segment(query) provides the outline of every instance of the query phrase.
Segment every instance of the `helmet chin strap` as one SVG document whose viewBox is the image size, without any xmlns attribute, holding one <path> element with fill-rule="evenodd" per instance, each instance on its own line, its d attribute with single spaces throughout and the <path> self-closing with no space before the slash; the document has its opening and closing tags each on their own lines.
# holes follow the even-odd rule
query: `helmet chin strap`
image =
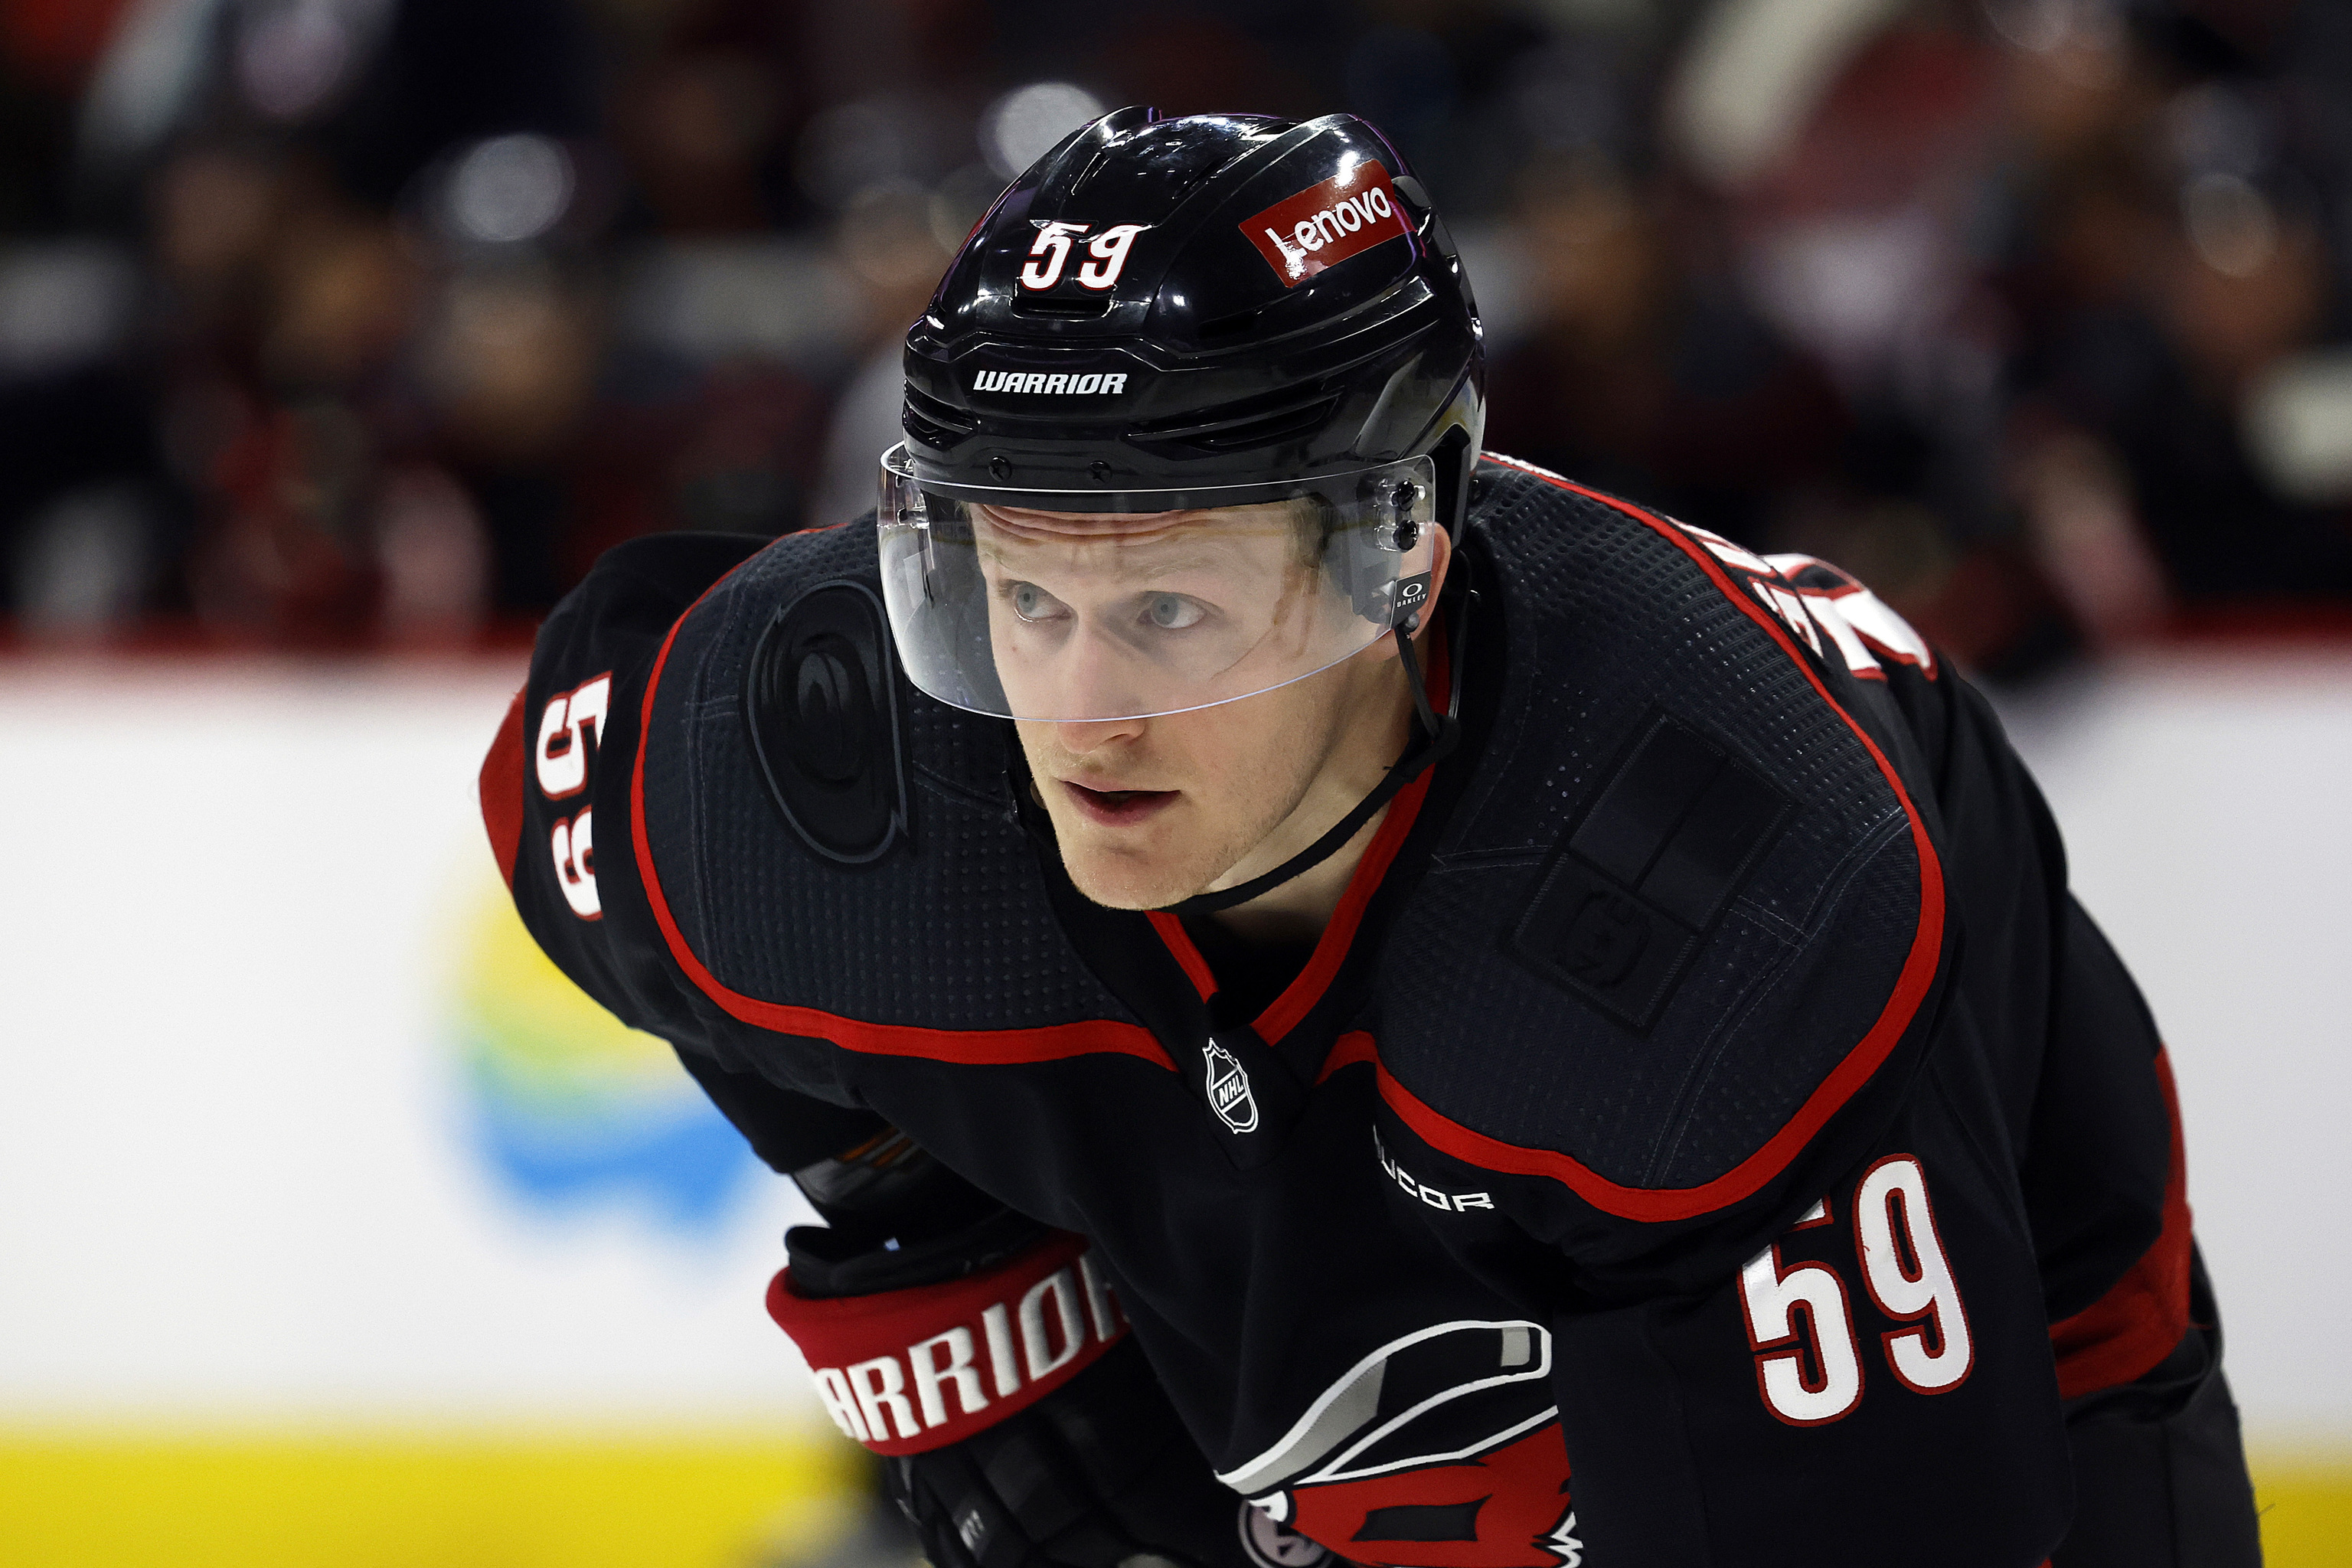
<svg viewBox="0 0 2352 1568">
<path fill-rule="evenodd" d="M 1181 915 L 1214 913 L 1244 904 L 1293 879 L 1339 852 L 1370 819 L 1415 779 L 1452 752 L 1460 738 L 1459 716 L 1471 608 L 1477 595 L 1465 585 L 1447 595 L 1454 599 L 1447 616 L 1449 680 L 1448 708 L 1442 718 L 1435 714 L 1426 694 L 1426 681 L 1412 639 L 1422 619 L 1417 611 L 1394 633 L 1399 660 L 1407 679 L 1414 708 L 1415 733 L 1373 790 L 1308 847 L 1264 874 L 1232 888 L 1198 894 L 1167 907 L 1166 911 Z M 1457 556 L 1457 584 L 1465 577 Z"/>
</svg>

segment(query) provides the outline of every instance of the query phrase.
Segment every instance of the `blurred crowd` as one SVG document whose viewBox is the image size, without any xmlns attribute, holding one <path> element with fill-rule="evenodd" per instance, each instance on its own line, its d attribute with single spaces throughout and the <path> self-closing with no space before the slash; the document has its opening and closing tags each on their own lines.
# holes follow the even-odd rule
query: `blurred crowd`
<svg viewBox="0 0 2352 1568">
<path fill-rule="evenodd" d="M 673 527 L 780 531 L 855 517 L 898 421 L 897 345 L 954 248 L 1013 174 L 1102 108 L 1364 114 L 1416 165 L 1461 237 L 1489 329 L 1492 446 L 1705 523 L 1755 547 L 1839 560 L 1979 669 L 2020 678 L 2082 655 L 2215 626 L 2352 626 L 2352 5 L 2322 0 L 1202 0 L 1138 5 L 996 0 L 0 0 L 0 622 L 18 643 L 169 637 L 317 648 L 457 644 L 525 629 L 613 542 Z"/>
</svg>

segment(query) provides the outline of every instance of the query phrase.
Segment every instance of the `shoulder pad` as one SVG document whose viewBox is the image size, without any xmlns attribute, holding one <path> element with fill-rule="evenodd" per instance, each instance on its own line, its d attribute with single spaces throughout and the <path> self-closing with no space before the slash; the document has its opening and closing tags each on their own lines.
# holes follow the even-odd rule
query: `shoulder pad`
<svg viewBox="0 0 2352 1568">
<path fill-rule="evenodd" d="M 1516 461 L 1488 457 L 1465 542 L 1486 568 L 1483 637 L 1502 623 L 1502 694 L 1489 741 L 1391 947 L 1377 1034 L 1382 1091 L 1392 1110 L 1433 1149 L 1492 1171 L 1555 1179 L 1608 1215 L 1644 1220 L 1688 1219 L 1748 1199 L 1781 1175 L 1904 1045 L 1924 1037 L 1946 938 L 1941 873 L 1929 827 L 1879 720 L 1864 716 L 1853 671 L 1813 645 L 1697 531 Z"/>
<path fill-rule="evenodd" d="M 632 809 L 638 876 L 672 961 L 704 996 L 740 1022 L 858 1051 L 977 1063 L 1029 1061 L 1115 1050 L 1169 1064 L 1165 1049 L 1084 967 L 1055 920 L 1034 848 L 1015 813 L 1007 775 L 1011 725 L 950 708 L 919 693 L 899 674 L 881 608 L 874 531 L 853 527 L 784 536 L 718 585 L 674 626 L 647 681 Z"/>
<path fill-rule="evenodd" d="M 709 587 L 762 546 L 757 537 L 671 532 L 630 542 L 606 552 L 540 627 L 529 673 L 483 763 L 479 783 L 485 825 L 520 917 L 543 952 L 580 987 L 625 1023 L 680 1044 L 708 1043 L 672 976 L 641 939 L 646 927 L 627 874 L 627 783 L 636 746 L 635 695 L 670 626 Z"/>
</svg>

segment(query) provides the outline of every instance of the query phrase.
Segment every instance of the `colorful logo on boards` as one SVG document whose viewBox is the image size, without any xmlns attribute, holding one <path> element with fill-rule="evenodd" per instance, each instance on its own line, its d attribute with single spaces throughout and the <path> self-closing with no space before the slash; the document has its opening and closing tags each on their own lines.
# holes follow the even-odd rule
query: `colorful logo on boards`
<svg viewBox="0 0 2352 1568">
<path fill-rule="evenodd" d="M 468 1134 L 482 1163 L 509 1194 L 536 1207 L 562 1213 L 605 1205 L 635 1209 L 665 1230 L 692 1237 L 709 1235 L 723 1224 L 761 1168 L 740 1133 L 717 1111 L 664 1041 L 625 1026 L 562 974 L 531 940 L 503 890 L 493 881 L 467 925 L 451 997 L 450 1029 L 463 1075 Z"/>
</svg>

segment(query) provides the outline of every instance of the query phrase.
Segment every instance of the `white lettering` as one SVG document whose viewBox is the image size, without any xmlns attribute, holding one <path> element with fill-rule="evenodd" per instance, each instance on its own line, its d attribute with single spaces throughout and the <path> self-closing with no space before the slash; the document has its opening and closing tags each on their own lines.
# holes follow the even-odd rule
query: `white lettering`
<svg viewBox="0 0 2352 1568">
<path fill-rule="evenodd" d="M 1032 1382 L 1047 1376 L 1074 1360 L 1084 1347 L 1085 1329 L 1079 1309 L 1076 1286 L 1066 1266 L 1030 1288 L 1019 1304 L 1018 1314 L 1025 1368 Z M 1052 1346 L 1044 1309 L 1046 1298 L 1052 1298 L 1063 1344 L 1057 1352 Z"/>
<path fill-rule="evenodd" d="M 1828 601 L 1853 629 L 1886 654 L 1906 663 L 1914 664 L 1932 675 L 1936 668 L 1934 653 L 1929 644 L 1897 613 L 1865 587 Z"/>
<path fill-rule="evenodd" d="M 1669 518 L 1686 533 L 1696 540 L 1721 561 L 1760 576 L 1772 577 L 1777 575 L 1772 567 L 1760 558 L 1712 531 Z"/>
<path fill-rule="evenodd" d="M 1097 259 L 1081 266 L 1076 279 L 1082 287 L 1098 291 L 1112 289 L 1124 267 L 1136 237 L 1146 226 L 1127 224 L 1113 226 L 1088 242 L 1088 253 Z"/>
<path fill-rule="evenodd" d="M 1915 1157 L 1903 1154 L 1875 1164 L 1858 1186 L 1854 1201 L 1855 1235 L 1865 1283 L 1875 1304 L 1886 1316 L 1914 1326 L 1883 1336 L 1885 1352 L 1896 1377 L 1916 1393 L 1933 1394 L 1954 1388 L 1967 1378 L 1973 1363 L 1972 1337 L 1965 1309 L 1934 1218 L 1922 1167 Z"/>
<path fill-rule="evenodd" d="M 1852 1411 L 1863 1394 L 1864 1375 L 1844 1289 L 1835 1272 L 1819 1264 L 1804 1264 L 1782 1272 L 1776 1247 L 1769 1247 L 1744 1268 L 1738 1280 L 1751 1348 L 1756 1351 L 1759 1392 L 1771 1413 L 1791 1425 L 1809 1426 L 1837 1420 Z M 1812 1341 L 1810 1357 L 1801 1338 L 1809 1328 Z"/>
<path fill-rule="evenodd" d="M 1327 209 L 1316 215 L 1313 220 L 1318 233 L 1327 244 L 1335 242 L 1344 236 L 1332 211 Z"/>
<path fill-rule="evenodd" d="M 600 742 L 609 704 L 610 672 L 589 680 L 570 692 L 551 698 L 543 712 L 535 763 L 538 784 L 548 799 L 561 799 L 580 792 L 587 783 L 588 743 L 592 739 Z"/>
<path fill-rule="evenodd" d="M 853 1364 L 845 1370 L 872 1441 L 878 1442 L 889 1439 L 889 1426 L 883 1417 L 886 1407 L 895 1419 L 899 1437 L 914 1437 L 921 1431 L 904 1393 L 904 1376 L 896 1355 L 885 1355 Z"/>
<path fill-rule="evenodd" d="M 1294 235 L 1299 246 L 1310 251 L 1321 248 L 1324 242 L 1313 221 L 1302 219 L 1295 226 Z"/>
<path fill-rule="evenodd" d="M 1334 211 L 1334 218 L 1339 226 L 1350 233 L 1356 232 L 1361 227 L 1364 220 L 1352 197 L 1339 204 Z"/>
<path fill-rule="evenodd" d="M 552 698 L 543 711 L 535 771 L 542 793 L 550 798 L 562 798 L 579 791 L 585 784 L 587 757 L 584 750 L 574 742 L 567 723 L 568 697 Z"/>
<path fill-rule="evenodd" d="M 937 1428 L 949 1421 L 942 1394 L 942 1380 L 954 1383 L 963 1415 L 973 1415 L 989 1405 L 975 1367 L 975 1346 L 970 1329 L 960 1325 L 910 1346 L 908 1352 L 918 1397 L 927 1426 Z M 949 1354 L 944 1366 L 936 1361 L 935 1352 L 943 1347 Z"/>
<path fill-rule="evenodd" d="M 869 1434 L 841 1371 L 835 1368 L 813 1368 L 813 1377 L 822 1403 L 838 1427 L 853 1440 L 862 1443 L 869 1441 Z"/>
<path fill-rule="evenodd" d="M 1087 1297 L 1090 1319 L 1096 1338 L 1104 1342 L 1110 1342 L 1120 1328 L 1119 1312 L 1116 1296 L 1101 1275 L 1090 1250 L 1081 1255 L 1078 1264 Z"/>
<path fill-rule="evenodd" d="M 900 1354 L 883 1354 L 844 1366 L 810 1368 L 818 1396 L 836 1427 L 854 1440 L 875 1447 L 979 1418 L 993 1403 L 1075 1366 L 1089 1349 L 1112 1344 L 1127 1329 L 1118 1300 L 1090 1251 L 1086 1252 L 1030 1286 L 1018 1300 L 992 1301 L 979 1311 L 977 1331 L 969 1319 L 908 1345 Z"/>
<path fill-rule="evenodd" d="M 1006 1307 L 1002 1302 L 990 1305 L 982 1313 L 982 1323 L 997 1394 L 1001 1397 L 1008 1397 L 1018 1391 L 1022 1384 L 1018 1358 Z"/>
<path fill-rule="evenodd" d="M 1375 186 L 1361 197 L 1364 205 L 1383 218 L 1393 216 L 1393 208 L 1384 187 Z"/>
<path fill-rule="evenodd" d="M 1270 226 L 1262 230 L 1282 258 L 1282 268 L 1288 274 L 1295 277 L 1303 275 L 1304 256 L 1301 250 Z"/>
<path fill-rule="evenodd" d="M 595 920 L 601 916 L 601 905 L 593 868 L 593 808 L 583 810 L 568 821 L 559 818 L 551 833 L 551 848 L 561 889 L 575 915 L 583 920 Z"/>
<path fill-rule="evenodd" d="M 1032 290 L 1044 290 L 1053 288 L 1059 280 L 1072 245 L 1071 237 L 1085 232 L 1087 225 L 1052 221 L 1040 224 L 1038 233 L 1028 253 L 1033 259 L 1025 262 L 1018 277 L 1022 286 Z"/>
<path fill-rule="evenodd" d="M 1837 647 L 1850 671 L 1857 675 L 1884 679 L 1884 667 L 1871 653 L 1846 616 L 1840 611 L 1838 600 L 1829 596 L 1807 593 L 1801 595 L 1817 623 Z"/>
<path fill-rule="evenodd" d="M 1481 1192 L 1461 1194 L 1450 1194 L 1424 1185 L 1388 1155 L 1376 1130 L 1374 1135 L 1376 1156 L 1384 1173 L 1396 1182 L 1404 1192 L 1429 1205 L 1453 1212 L 1463 1212 L 1475 1207 L 1493 1211 L 1490 1193 Z"/>
<path fill-rule="evenodd" d="M 999 392 L 1013 394 L 1116 395 L 1123 391 L 1127 374 L 1097 373 L 1083 374 L 982 371 L 974 375 L 972 392 Z M 559 751 L 555 755 L 559 763 L 564 753 Z"/>
<path fill-rule="evenodd" d="M 1773 584 L 1758 583 L 1753 585 L 1757 595 L 1793 630 L 1799 634 L 1818 657 L 1823 651 L 1812 620 L 1794 593 Z"/>
</svg>

